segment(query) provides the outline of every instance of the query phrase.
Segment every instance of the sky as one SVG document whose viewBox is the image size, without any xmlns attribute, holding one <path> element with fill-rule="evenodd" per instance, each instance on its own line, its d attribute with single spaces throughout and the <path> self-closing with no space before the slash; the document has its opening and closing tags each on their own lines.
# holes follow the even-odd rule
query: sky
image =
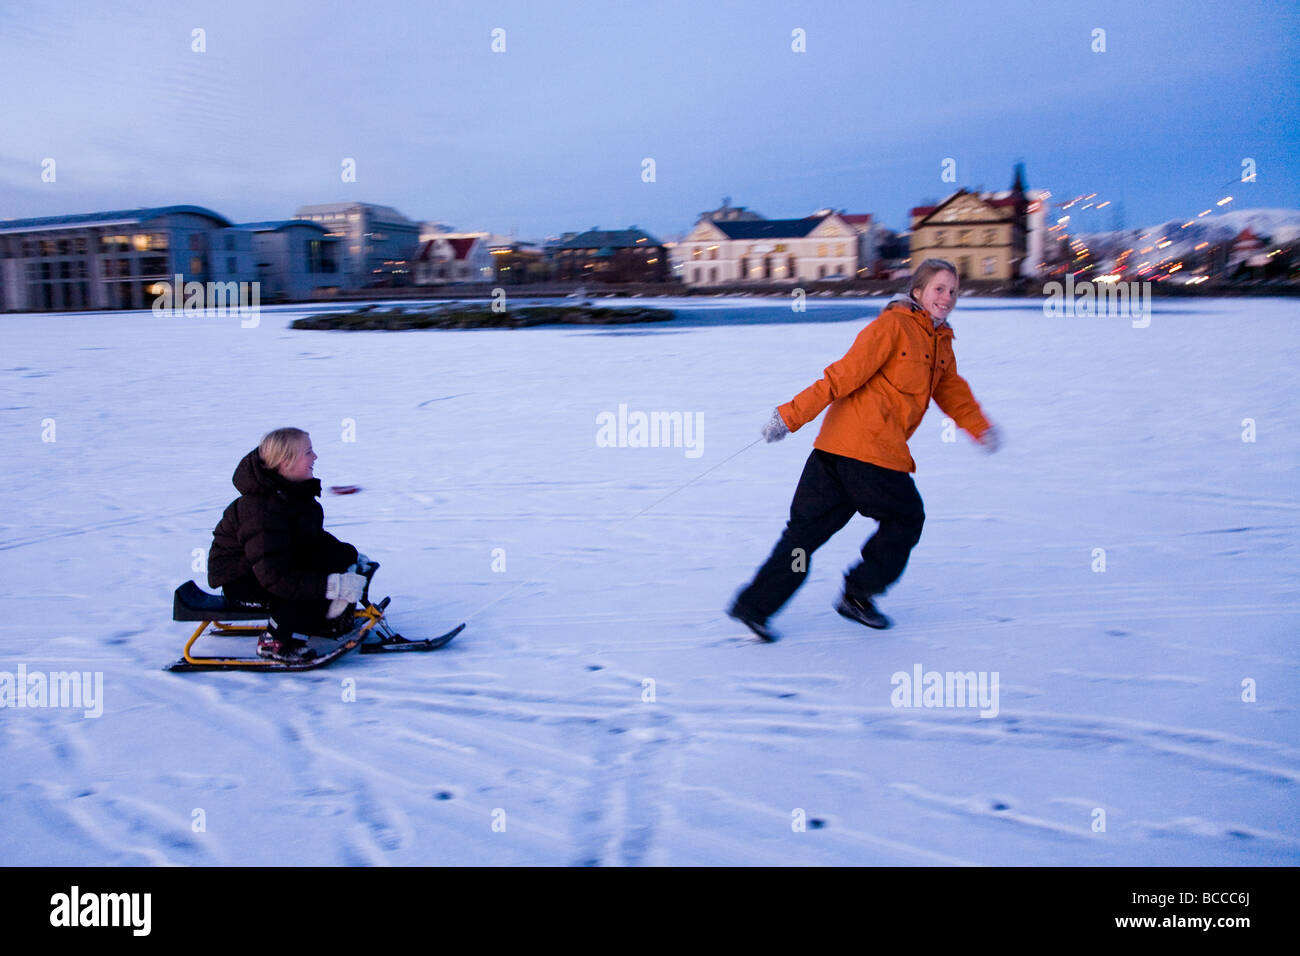
<svg viewBox="0 0 1300 956">
<path fill-rule="evenodd" d="M 1191 217 L 1230 194 L 1235 208 L 1300 208 L 1300 6 L 1293 2 L 924 2 L 709 0 L 494 2 L 138 2 L 0 4 L 0 219 L 185 203 L 205 206 L 237 222 L 287 218 L 302 204 L 358 200 L 393 206 L 411 219 L 538 239 L 568 231 L 640 227 L 665 240 L 680 236 L 725 197 L 769 218 L 797 218 L 827 207 L 871 215 L 890 228 L 905 229 L 910 208 L 967 189 L 1005 190 L 1022 161 L 1029 187 L 1050 189 L 1054 201 L 1092 192 L 1112 205 L 1072 224 L 1081 232 Z M 1256 181 L 1240 183 L 1244 159 L 1254 160 Z M 355 164 L 355 182 L 343 181 L 345 160 Z"/>
</svg>

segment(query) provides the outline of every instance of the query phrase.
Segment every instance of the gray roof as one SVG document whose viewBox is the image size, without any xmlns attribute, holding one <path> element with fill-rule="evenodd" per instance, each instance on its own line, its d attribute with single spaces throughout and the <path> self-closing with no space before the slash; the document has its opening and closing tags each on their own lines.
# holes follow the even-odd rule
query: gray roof
<svg viewBox="0 0 1300 956">
<path fill-rule="evenodd" d="M 641 246 L 649 247 L 663 245 L 658 239 L 643 231 L 635 229 L 623 230 L 589 230 L 555 244 L 554 249 L 578 249 L 595 248 L 600 249 L 603 255 L 611 254 L 613 249 Z M 638 243 L 637 239 L 645 239 Z"/>
<path fill-rule="evenodd" d="M 797 219 L 751 221 L 735 220 L 723 220 L 711 221 L 713 225 L 732 239 L 757 239 L 800 238 L 806 236 L 827 217 L 822 215 Z"/>
<path fill-rule="evenodd" d="M 419 226 L 394 208 L 382 205 L 358 201 L 344 201 L 346 202 L 306 205 L 302 206 L 293 214 L 298 217 L 316 214 L 343 212 L 361 207 L 366 209 L 370 216 L 390 219 L 397 223 Z"/>
<path fill-rule="evenodd" d="M 278 220 L 235 224 L 230 228 L 257 232 L 272 231 L 277 231 L 290 227 L 307 227 L 316 229 L 322 232 L 329 232 L 326 228 L 319 223 L 309 220 Z"/>
<path fill-rule="evenodd" d="M 229 220 L 209 209 L 192 205 L 173 205 L 161 207 L 142 207 L 133 209 L 11 220 L 0 220 L 0 232 L 9 232 L 31 230 L 147 221 L 169 215 L 186 213 L 207 216 L 226 226 L 230 225 Z"/>
</svg>

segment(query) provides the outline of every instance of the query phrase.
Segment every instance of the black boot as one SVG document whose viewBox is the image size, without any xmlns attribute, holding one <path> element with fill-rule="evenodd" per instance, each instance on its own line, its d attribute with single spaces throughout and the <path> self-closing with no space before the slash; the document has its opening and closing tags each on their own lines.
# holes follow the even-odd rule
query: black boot
<svg viewBox="0 0 1300 956">
<path fill-rule="evenodd" d="M 849 619 L 875 629 L 886 629 L 892 625 L 892 621 L 877 609 L 871 599 L 851 596 L 847 592 L 842 594 L 834 609 L 840 614 Z"/>
<path fill-rule="evenodd" d="M 742 609 L 738 604 L 734 603 L 727 612 L 728 616 L 748 627 L 755 635 L 765 642 L 774 642 L 778 640 L 779 634 L 770 628 L 765 620 L 760 620 Z"/>
</svg>

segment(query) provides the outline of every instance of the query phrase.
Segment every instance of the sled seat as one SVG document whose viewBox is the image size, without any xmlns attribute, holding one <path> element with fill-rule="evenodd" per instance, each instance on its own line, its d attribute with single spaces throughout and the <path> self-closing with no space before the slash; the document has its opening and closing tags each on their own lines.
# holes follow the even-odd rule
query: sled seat
<svg viewBox="0 0 1300 956">
<path fill-rule="evenodd" d="M 174 591 L 173 621 L 241 621 L 266 620 L 269 610 L 264 606 L 253 606 L 231 603 L 222 595 L 215 595 L 205 591 L 191 580 L 184 583 Z"/>
</svg>

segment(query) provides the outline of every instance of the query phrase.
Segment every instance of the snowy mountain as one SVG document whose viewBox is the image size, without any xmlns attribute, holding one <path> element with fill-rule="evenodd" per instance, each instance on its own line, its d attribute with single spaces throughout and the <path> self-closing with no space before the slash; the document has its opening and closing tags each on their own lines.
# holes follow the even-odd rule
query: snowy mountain
<svg viewBox="0 0 1300 956">
<path fill-rule="evenodd" d="M 1243 209 L 1217 214 L 1212 214 L 1194 220 L 1179 219 L 1135 229 L 1079 234 L 1097 256 L 1112 256 L 1128 248 L 1138 251 L 1149 246 L 1153 247 L 1146 257 L 1175 259 L 1191 255 L 1203 241 L 1213 245 L 1230 241 L 1247 228 L 1271 243 L 1270 249 L 1294 242 L 1300 235 L 1300 210 L 1286 209 Z M 1170 241 L 1169 247 L 1157 248 L 1160 241 Z"/>
</svg>

